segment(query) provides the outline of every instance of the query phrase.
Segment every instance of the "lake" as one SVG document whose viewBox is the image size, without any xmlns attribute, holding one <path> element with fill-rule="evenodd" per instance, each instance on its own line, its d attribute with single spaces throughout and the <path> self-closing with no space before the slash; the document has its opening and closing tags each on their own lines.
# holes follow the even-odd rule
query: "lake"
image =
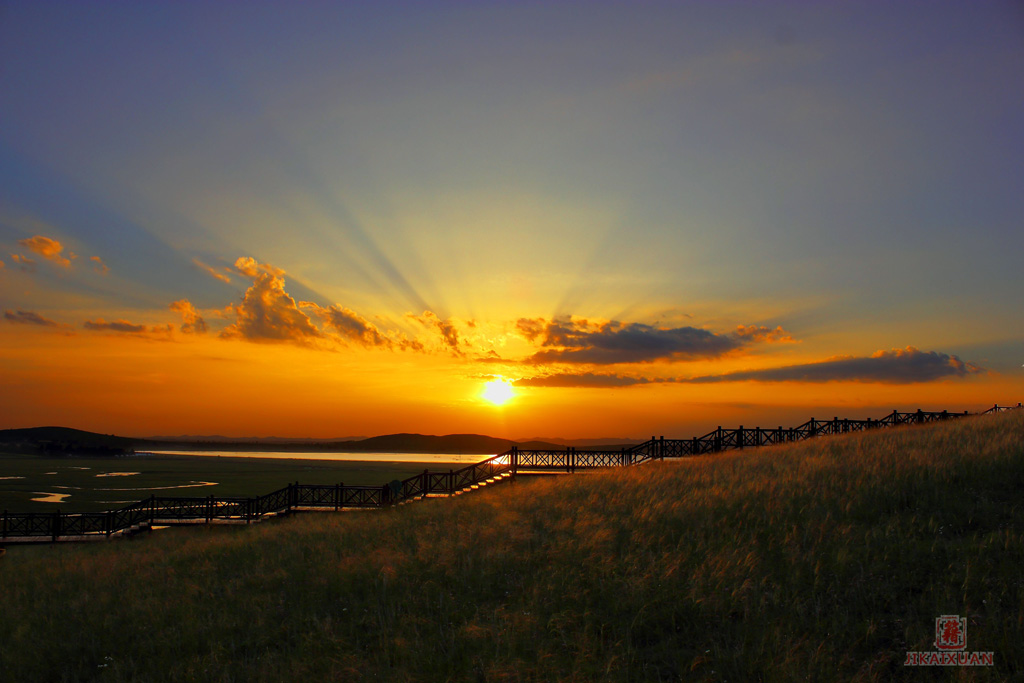
<svg viewBox="0 0 1024 683">
<path fill-rule="evenodd" d="M 305 460 L 383 462 L 422 463 L 428 467 L 433 464 L 448 464 L 455 463 L 464 465 L 483 461 L 497 454 L 459 454 L 445 453 L 439 454 L 376 452 L 336 452 L 314 451 L 233 451 L 229 450 L 175 451 L 154 450 L 137 452 L 135 456 L 191 456 L 272 459 L 290 459 Z"/>
</svg>

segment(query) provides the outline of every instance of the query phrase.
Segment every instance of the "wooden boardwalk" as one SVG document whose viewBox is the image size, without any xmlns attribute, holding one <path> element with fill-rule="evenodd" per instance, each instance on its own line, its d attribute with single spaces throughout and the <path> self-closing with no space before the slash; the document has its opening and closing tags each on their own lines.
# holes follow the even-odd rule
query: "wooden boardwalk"
<svg viewBox="0 0 1024 683">
<path fill-rule="evenodd" d="M 896 411 L 880 419 L 855 420 L 835 418 L 828 420 L 811 419 L 793 428 L 721 428 L 692 439 L 652 438 L 644 443 L 617 451 L 568 449 L 560 450 L 510 450 L 454 471 L 422 473 L 406 479 L 375 486 L 316 485 L 290 484 L 276 491 L 253 498 L 217 498 L 151 497 L 119 509 L 92 513 L 29 513 L 3 512 L 0 544 L 106 540 L 161 526 L 185 524 L 235 523 L 246 524 L 299 511 L 337 511 L 357 509 L 377 509 L 429 498 L 453 496 L 514 479 L 519 474 L 566 473 L 603 468 L 635 466 L 646 462 L 802 441 L 832 435 L 946 421 L 975 415 L 970 413 L 930 412 L 920 411 L 905 413 Z M 1022 409 L 1022 404 L 1010 407 L 996 405 L 980 414 Z"/>
</svg>

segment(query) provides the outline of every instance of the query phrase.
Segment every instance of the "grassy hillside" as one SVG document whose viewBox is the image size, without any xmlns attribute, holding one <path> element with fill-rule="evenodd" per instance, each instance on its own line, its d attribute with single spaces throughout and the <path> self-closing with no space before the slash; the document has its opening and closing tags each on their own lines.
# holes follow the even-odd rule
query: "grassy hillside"
<svg viewBox="0 0 1024 683">
<path fill-rule="evenodd" d="M 923 428 L 909 428 L 595 474 L 546 478 L 382 512 L 304 515 L 248 527 L 179 528 L 110 544 L 12 547 L 0 562 L 0 680 L 304 680 L 327 675 L 339 680 L 764 680 L 1020 680 L 1024 671 L 1024 414 L 1006 414 Z M 905 669 L 906 650 L 933 650 L 935 617 L 946 613 L 968 617 L 968 651 L 994 651 L 994 669 Z"/>
</svg>

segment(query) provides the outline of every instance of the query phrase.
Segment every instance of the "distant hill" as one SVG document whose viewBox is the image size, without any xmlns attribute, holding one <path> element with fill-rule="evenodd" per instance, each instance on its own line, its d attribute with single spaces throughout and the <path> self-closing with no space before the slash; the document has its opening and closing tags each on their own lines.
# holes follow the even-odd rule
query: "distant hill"
<svg viewBox="0 0 1024 683">
<path fill-rule="evenodd" d="M 137 450 L 213 450 L 320 451 L 434 453 L 471 454 L 485 455 L 504 452 L 517 444 L 520 448 L 562 450 L 566 445 L 541 441 L 523 443 L 477 434 L 456 434 L 439 436 L 405 433 L 354 439 L 290 439 L 277 437 L 248 439 L 218 436 L 208 437 L 158 437 L 145 439 L 114 436 L 61 427 L 38 427 L 34 428 L 0 430 L 0 449 L 10 452 L 48 454 L 118 455 L 131 453 Z"/>
<path fill-rule="evenodd" d="M 153 436 L 145 437 L 144 441 L 151 442 L 186 443 L 253 443 L 282 444 L 336 443 L 365 440 L 367 436 L 350 436 L 325 438 L 295 437 L 245 437 L 214 435 L 183 435 L 165 436 Z"/>
<path fill-rule="evenodd" d="M 72 455 L 77 454 L 100 455 L 118 455 L 132 453 L 138 440 L 110 435 L 100 434 L 71 428 L 50 426 L 33 428 L 0 430 L 0 445 L 4 450 L 22 453 L 28 453 Z"/>
<path fill-rule="evenodd" d="M 474 434 L 457 434 L 441 436 L 402 433 L 373 437 L 356 442 L 349 442 L 344 445 L 347 450 L 390 452 L 449 453 L 480 454 L 499 453 L 509 449 L 517 443 L 510 440 Z"/>
</svg>

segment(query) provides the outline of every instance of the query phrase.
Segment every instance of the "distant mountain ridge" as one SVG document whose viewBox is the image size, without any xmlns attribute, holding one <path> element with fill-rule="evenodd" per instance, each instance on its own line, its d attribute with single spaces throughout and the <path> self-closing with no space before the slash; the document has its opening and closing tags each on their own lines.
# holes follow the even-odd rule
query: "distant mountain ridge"
<svg viewBox="0 0 1024 683">
<path fill-rule="evenodd" d="M 144 441 L 171 442 L 216 443 L 222 442 L 233 443 L 320 443 L 325 442 L 336 443 L 354 441 L 359 441 L 369 438 L 365 435 L 323 438 L 307 437 L 258 437 L 254 436 L 244 437 L 237 437 L 218 435 L 164 435 L 143 437 Z"/>
<path fill-rule="evenodd" d="M 71 452 L 95 455 L 116 455 L 133 453 L 136 439 L 95 433 L 66 427 L 47 426 L 31 428 L 0 430 L 0 446 L 12 451 L 26 453 L 59 454 Z"/>
<path fill-rule="evenodd" d="M 410 433 L 391 434 L 366 438 L 325 439 L 272 437 L 252 439 L 241 439 L 229 437 L 179 437 L 135 438 L 101 434 L 64 427 L 36 427 L 32 428 L 0 430 L 0 448 L 18 452 L 52 454 L 104 454 L 115 455 L 131 453 L 137 450 L 211 450 L 318 451 L 374 452 L 478 454 L 485 455 L 504 452 L 515 446 L 526 449 L 561 450 L 572 444 L 584 447 L 615 450 L 633 443 L 620 440 L 613 444 L 603 444 L 601 439 L 557 442 L 536 440 L 521 442 L 476 434 L 427 435 Z"/>
</svg>

